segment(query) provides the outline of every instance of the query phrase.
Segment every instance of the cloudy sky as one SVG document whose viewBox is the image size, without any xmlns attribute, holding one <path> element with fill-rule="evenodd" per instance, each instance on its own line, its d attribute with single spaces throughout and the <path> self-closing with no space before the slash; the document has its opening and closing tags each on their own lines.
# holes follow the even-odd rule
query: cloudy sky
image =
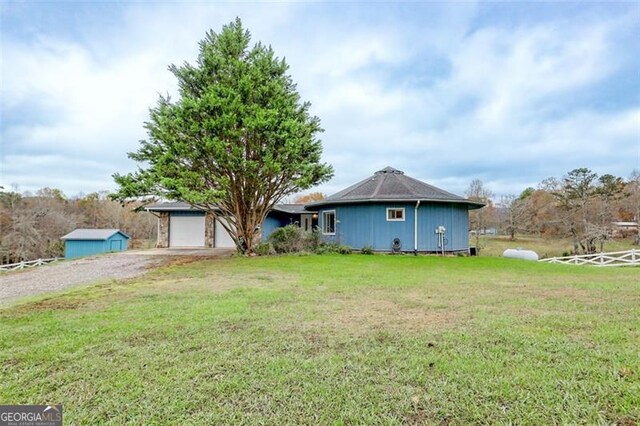
<svg viewBox="0 0 640 426">
<path fill-rule="evenodd" d="M 69 195 L 114 189 L 112 173 L 132 171 L 136 166 L 126 156 L 145 135 L 142 125 L 160 93 L 175 93 L 176 85 L 166 66 L 196 59 L 198 42 L 209 28 L 216 30 L 239 15 L 255 40 L 270 44 L 279 56 L 285 56 L 303 99 L 312 101 L 312 112 L 323 120 L 324 159 L 335 167 L 335 179 L 317 189 L 330 194 L 389 165 L 452 192 L 463 193 L 469 182 L 478 177 L 497 194 L 517 193 L 549 176 L 561 176 L 578 166 L 626 177 L 640 165 L 640 2 L 571 3 L 347 3 L 222 3 L 142 2 L 127 3 L 89 2 L 65 3 L 0 3 L 1 26 L 0 185 L 32 191 L 45 186 L 61 188 Z"/>
</svg>

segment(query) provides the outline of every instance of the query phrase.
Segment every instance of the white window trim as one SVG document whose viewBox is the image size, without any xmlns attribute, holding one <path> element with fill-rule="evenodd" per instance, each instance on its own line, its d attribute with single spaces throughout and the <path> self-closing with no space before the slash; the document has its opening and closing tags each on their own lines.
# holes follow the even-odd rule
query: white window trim
<svg viewBox="0 0 640 426">
<path fill-rule="evenodd" d="M 323 235 L 334 235 L 336 234 L 335 229 L 336 231 L 337 221 L 336 210 L 327 210 L 322 212 L 322 231 Z M 334 225 L 333 223 L 334 232 L 332 233 L 325 232 L 326 228 L 326 214 L 328 214 L 329 213 L 333 213 L 334 217 Z"/>
<path fill-rule="evenodd" d="M 386 219 L 387 221 L 396 222 L 396 221 L 400 222 L 400 221 L 404 222 L 406 218 L 406 214 L 404 206 L 403 208 L 392 207 L 394 208 L 386 208 Z M 402 218 L 400 219 L 390 219 L 389 216 L 389 211 L 391 211 L 392 210 L 402 210 Z"/>
</svg>

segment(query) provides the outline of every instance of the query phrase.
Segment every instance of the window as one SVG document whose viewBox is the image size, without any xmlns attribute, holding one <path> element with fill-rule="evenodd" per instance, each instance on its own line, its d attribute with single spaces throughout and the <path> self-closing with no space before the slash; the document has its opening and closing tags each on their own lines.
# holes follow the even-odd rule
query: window
<svg viewBox="0 0 640 426">
<path fill-rule="evenodd" d="M 323 211 L 323 222 L 322 226 L 323 234 L 328 235 L 335 235 L 336 225 L 336 218 L 335 209 L 330 211 Z"/>
<path fill-rule="evenodd" d="M 403 208 L 388 208 L 386 209 L 387 215 L 387 221 L 405 221 L 405 209 Z"/>
</svg>

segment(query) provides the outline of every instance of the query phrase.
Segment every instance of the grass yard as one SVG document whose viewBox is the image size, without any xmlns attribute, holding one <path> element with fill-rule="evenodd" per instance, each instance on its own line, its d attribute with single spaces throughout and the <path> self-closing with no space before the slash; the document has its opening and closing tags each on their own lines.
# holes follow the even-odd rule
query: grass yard
<svg viewBox="0 0 640 426">
<path fill-rule="evenodd" d="M 520 248 L 535 251 L 542 258 L 562 256 L 573 251 L 573 241 L 569 238 L 544 238 L 526 235 L 517 235 L 515 241 L 511 241 L 508 236 L 480 236 L 480 245 L 481 248 L 480 255 L 485 256 L 501 256 L 505 249 L 509 249 Z M 640 249 L 640 247 L 633 245 L 633 236 L 625 239 L 613 239 L 604 243 L 604 252 L 624 251 L 634 249 Z M 471 245 L 475 245 L 475 237 L 471 236 L 469 241 Z"/>
<path fill-rule="evenodd" d="M 218 259 L 163 268 L 135 280 L 110 282 L 0 310 L 0 403 L 63 403 L 66 424 L 432 424 L 507 423 L 530 424 L 636 424 L 640 418 L 640 270 L 562 266 L 496 258 L 449 258 L 377 255 L 317 256 Z"/>
</svg>

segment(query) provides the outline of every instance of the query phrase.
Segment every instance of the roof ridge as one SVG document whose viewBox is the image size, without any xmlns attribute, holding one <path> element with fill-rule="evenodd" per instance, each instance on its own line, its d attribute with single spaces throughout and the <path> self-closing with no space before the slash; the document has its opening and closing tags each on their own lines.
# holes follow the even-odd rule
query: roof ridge
<svg viewBox="0 0 640 426">
<path fill-rule="evenodd" d="M 375 196 L 378 194 L 381 187 L 386 177 L 386 175 L 385 175 L 380 178 L 372 195 Z M 379 177 L 379 173 L 381 172 L 376 172 L 376 176 L 375 174 L 373 178 L 375 180 L 378 175 Z"/>
<path fill-rule="evenodd" d="M 413 189 L 409 187 L 403 179 L 397 179 L 400 184 L 405 187 L 406 190 L 410 192 L 408 193 L 414 192 L 411 190 Z M 416 180 L 408 176 L 403 174 L 404 177 L 407 178 L 411 179 Z"/>
<path fill-rule="evenodd" d="M 331 195 L 324 200 L 329 200 L 346 195 L 367 182 L 372 181 L 370 180 L 375 179 L 375 176 L 370 176 L 346 188 Z"/>
</svg>

